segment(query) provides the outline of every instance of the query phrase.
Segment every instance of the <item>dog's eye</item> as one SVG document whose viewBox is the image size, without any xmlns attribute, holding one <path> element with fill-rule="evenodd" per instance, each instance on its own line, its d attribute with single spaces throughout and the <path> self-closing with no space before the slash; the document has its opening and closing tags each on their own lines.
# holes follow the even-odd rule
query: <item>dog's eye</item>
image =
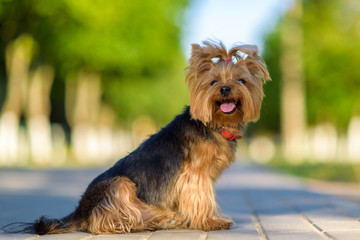
<svg viewBox="0 0 360 240">
<path fill-rule="evenodd" d="M 212 81 L 210 85 L 212 86 L 219 81 L 215 80 L 213 81 Z"/>
<path fill-rule="evenodd" d="M 247 82 L 243 79 L 238 79 L 239 82 L 243 84 L 245 84 Z"/>
</svg>

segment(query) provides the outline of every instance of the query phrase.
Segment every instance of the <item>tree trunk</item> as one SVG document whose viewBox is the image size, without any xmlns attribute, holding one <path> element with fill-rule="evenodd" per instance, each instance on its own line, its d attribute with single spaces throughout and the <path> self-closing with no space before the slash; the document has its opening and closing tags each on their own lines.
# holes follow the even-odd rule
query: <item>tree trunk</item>
<svg viewBox="0 0 360 240">
<path fill-rule="evenodd" d="M 33 53 L 34 45 L 33 39 L 27 35 L 23 35 L 7 45 L 6 52 L 6 57 L 7 77 L 8 81 L 7 88 L 7 93 L 2 111 L 0 117 L 0 164 L 7 165 L 13 165 L 19 161 L 19 153 L 25 149 L 19 149 L 19 122 L 25 102 L 29 67 Z"/>
<path fill-rule="evenodd" d="M 281 97 L 281 124 L 283 148 L 283 153 L 285 158 L 290 161 L 295 162 L 301 161 L 304 156 L 304 143 L 306 128 L 305 103 L 304 82 L 304 78 L 302 56 L 302 47 L 303 41 L 301 20 L 302 20 L 302 0 L 297 0 L 293 9 L 289 11 L 285 21 L 281 32 L 283 51 L 281 59 L 282 79 L 283 79 Z"/>
<path fill-rule="evenodd" d="M 31 77 L 28 92 L 28 99 L 26 113 L 30 144 L 31 156 L 33 161 L 38 164 L 47 164 L 52 163 L 52 141 L 50 119 L 49 120 L 51 106 L 50 99 L 51 87 L 53 82 L 54 72 L 51 66 L 40 66 L 35 71 Z"/>
</svg>

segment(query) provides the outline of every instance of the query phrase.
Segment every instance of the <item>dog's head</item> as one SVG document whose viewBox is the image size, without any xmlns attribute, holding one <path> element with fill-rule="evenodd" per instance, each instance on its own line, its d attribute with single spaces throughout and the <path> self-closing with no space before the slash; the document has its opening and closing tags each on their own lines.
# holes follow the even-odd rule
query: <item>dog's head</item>
<svg viewBox="0 0 360 240">
<path fill-rule="evenodd" d="M 254 45 L 242 45 L 236 46 L 227 51 L 223 44 L 205 41 L 203 46 L 196 44 L 192 44 L 192 53 L 187 71 L 186 79 L 190 93 L 190 111 L 192 118 L 202 121 L 206 125 L 215 129 L 226 128 L 235 132 L 240 131 L 246 122 L 255 121 L 260 117 L 261 104 L 264 96 L 262 86 L 263 83 L 270 79 L 268 71 L 262 58 L 258 56 L 258 48 Z"/>
</svg>

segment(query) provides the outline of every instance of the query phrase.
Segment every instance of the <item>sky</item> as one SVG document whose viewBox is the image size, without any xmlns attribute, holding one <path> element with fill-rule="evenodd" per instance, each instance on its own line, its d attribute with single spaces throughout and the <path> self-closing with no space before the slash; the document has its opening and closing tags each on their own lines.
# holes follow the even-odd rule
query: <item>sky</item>
<svg viewBox="0 0 360 240">
<path fill-rule="evenodd" d="M 294 0 L 193 0 L 186 12 L 186 21 L 183 42 L 183 48 L 187 57 L 190 56 L 191 43 L 200 43 L 204 40 L 208 39 L 221 40 L 227 47 L 231 47 L 234 43 L 254 44 L 258 45 L 261 51 L 263 43 L 263 36 L 273 28 L 278 20 L 293 4 Z"/>
</svg>

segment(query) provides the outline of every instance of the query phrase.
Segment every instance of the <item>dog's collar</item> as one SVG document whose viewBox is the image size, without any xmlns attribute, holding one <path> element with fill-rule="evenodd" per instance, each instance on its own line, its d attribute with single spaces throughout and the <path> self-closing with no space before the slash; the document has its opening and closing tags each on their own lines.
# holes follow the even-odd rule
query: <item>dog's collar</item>
<svg viewBox="0 0 360 240">
<path fill-rule="evenodd" d="M 230 132 L 223 128 L 222 128 L 220 129 L 219 130 L 220 134 L 221 134 L 227 139 L 231 141 L 233 140 L 240 139 L 243 137 L 240 135 L 236 135 Z"/>
</svg>

